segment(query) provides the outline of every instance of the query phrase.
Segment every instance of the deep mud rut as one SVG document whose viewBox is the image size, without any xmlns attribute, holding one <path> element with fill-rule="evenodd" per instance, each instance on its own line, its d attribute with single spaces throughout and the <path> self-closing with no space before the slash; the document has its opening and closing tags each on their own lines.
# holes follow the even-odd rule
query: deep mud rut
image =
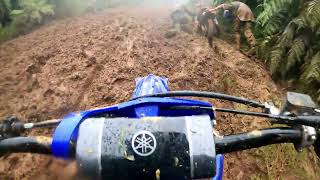
<svg viewBox="0 0 320 180">
<path fill-rule="evenodd" d="M 132 93 L 135 83 L 135 78 L 151 73 L 167 77 L 171 90 L 197 90 L 214 91 L 233 94 L 249 98 L 265 100 L 279 98 L 279 91 L 262 65 L 254 62 L 235 50 L 230 44 L 220 40 L 214 40 L 218 47 L 217 53 L 209 48 L 205 39 L 194 35 L 190 35 L 182 32 L 172 38 L 168 39 L 163 36 L 171 26 L 167 9 L 143 9 L 130 8 L 128 9 L 115 9 L 70 19 L 56 21 L 31 33 L 5 43 L 0 46 L 0 117 L 14 114 L 21 118 L 31 120 L 39 120 L 63 117 L 67 112 L 82 110 L 99 106 L 106 106 L 128 100 Z M 42 155 L 20 154 L 1 157 L 0 168 L 0 179 L 72 179 L 75 171 L 74 163 L 65 162 Z M 249 179 L 252 174 L 261 171 L 250 151 L 226 155 L 224 179 Z M 223 134 L 227 134 L 249 130 L 268 125 L 263 120 L 251 121 L 255 118 L 237 116 L 226 114 L 218 114 L 218 128 Z M 234 104 L 212 101 L 216 105 L 222 107 L 239 107 Z M 38 130 L 30 133 L 51 135 L 51 130 Z"/>
</svg>

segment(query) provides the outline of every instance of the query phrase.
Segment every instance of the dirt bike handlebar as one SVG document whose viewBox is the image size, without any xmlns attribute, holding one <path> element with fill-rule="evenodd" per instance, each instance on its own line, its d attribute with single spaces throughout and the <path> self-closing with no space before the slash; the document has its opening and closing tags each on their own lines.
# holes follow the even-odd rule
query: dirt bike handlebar
<svg viewBox="0 0 320 180">
<path fill-rule="evenodd" d="M 254 148 L 262 147 L 267 145 L 285 143 L 290 143 L 297 144 L 301 142 L 302 138 L 302 130 L 285 127 L 280 128 L 271 128 L 256 130 L 249 132 L 231 135 L 223 136 L 215 135 L 215 145 L 217 154 L 222 154 Z M 40 136 L 36 136 L 34 137 L 17 137 L 5 139 L 0 142 L 0 154 L 11 153 L 30 153 L 47 154 L 51 154 L 51 146 L 52 138 L 48 137 Z"/>
<path fill-rule="evenodd" d="M 219 161 L 224 161 L 222 156 L 215 153 L 226 153 L 280 143 L 293 143 L 298 151 L 313 144 L 316 150 L 320 148 L 316 128 L 320 128 L 320 113 L 315 104 L 310 97 L 302 94 L 292 93 L 287 94 L 287 98 L 281 110 L 276 107 L 271 103 L 266 103 L 218 93 L 193 91 L 178 91 L 168 92 L 166 87 L 160 90 L 155 90 L 151 95 L 148 87 L 146 92 L 140 90 L 142 80 L 147 81 L 150 76 L 137 82 L 137 89 L 134 93 L 133 99 L 127 102 L 106 107 L 68 114 L 64 119 L 33 123 L 22 123 L 15 119 L 9 119 L 0 126 L 0 141 L 0 153 L 26 152 L 48 154 L 62 158 L 75 158 L 82 172 L 93 178 L 101 176 L 108 179 L 127 179 L 133 175 L 137 179 L 148 177 L 152 178 L 157 168 L 161 168 L 161 177 L 187 177 L 193 179 L 215 176 L 215 164 L 219 170 Z M 276 123 L 289 125 L 289 127 L 282 127 L 257 130 L 250 132 L 225 136 L 213 135 L 215 120 L 215 112 L 223 112 L 267 118 Z M 261 112 L 221 108 L 214 107 L 211 103 L 189 99 L 170 98 L 177 96 L 187 96 L 213 98 L 239 103 L 261 109 Z M 27 129 L 52 126 L 57 125 L 51 143 L 51 138 L 27 137 L 18 137 L 23 130 Z M 165 79 L 157 80 L 150 88 L 161 87 L 160 84 L 166 83 Z"/>
<path fill-rule="evenodd" d="M 211 144 L 206 141 L 207 143 L 200 142 L 200 139 L 193 141 L 201 144 L 199 147 L 211 147 L 210 152 L 220 154 L 228 153 L 238 151 L 265 146 L 267 145 L 285 143 L 293 143 L 297 150 L 304 148 L 310 145 L 314 144 L 315 150 L 319 149 L 313 138 L 316 134 L 309 133 L 302 128 L 301 129 L 297 127 L 299 129 L 285 127 L 256 130 L 251 132 L 225 136 L 222 137 L 218 135 L 212 136 L 212 126 L 210 129 L 210 123 L 203 127 L 202 119 L 196 119 L 192 116 L 185 116 L 184 120 L 189 123 L 192 118 L 194 123 L 198 124 L 199 128 L 196 130 L 192 123 L 187 128 L 192 127 L 189 131 L 196 135 L 203 131 L 207 131 L 206 136 L 199 136 L 203 139 L 212 138 Z M 34 153 L 51 155 L 52 151 L 52 138 L 37 136 L 39 137 L 18 137 L 8 138 L 0 141 L 0 154 L 13 153 Z M 82 136 L 82 141 L 76 140 L 73 142 L 68 142 L 71 144 L 68 158 L 76 158 L 78 164 L 89 164 L 86 166 L 82 167 L 82 171 L 90 170 L 90 168 L 95 167 L 94 163 L 101 162 L 92 157 L 104 157 L 102 164 L 110 164 L 105 162 L 108 158 L 103 156 L 97 151 L 94 149 L 107 148 L 111 149 L 118 146 L 123 148 L 123 145 L 119 146 L 119 144 L 108 144 L 108 146 L 92 143 L 84 144 L 83 136 L 87 136 L 86 131 L 79 131 L 79 137 Z M 117 141 L 110 140 L 110 142 L 118 142 L 119 134 L 113 137 L 104 133 L 100 134 L 99 128 L 104 129 L 108 132 L 108 127 L 116 132 L 119 132 L 115 128 L 128 130 L 126 125 L 122 126 L 120 120 L 122 119 L 122 122 L 126 122 L 130 119 L 126 118 L 93 118 L 84 122 L 88 122 L 82 126 L 86 129 L 91 123 L 89 122 L 96 122 L 98 126 L 91 126 L 101 135 L 95 136 L 92 138 L 104 140 L 109 137 Z M 128 154 L 117 154 L 116 152 L 115 157 L 120 157 L 116 161 L 124 161 L 130 163 L 134 171 L 139 165 L 139 161 L 134 161 L 135 158 L 139 159 L 139 157 Z M 211 172 L 213 171 L 214 164 L 198 168 L 198 171 Z M 150 121 L 159 122 L 164 119 L 157 117 L 161 119 L 131 119 L 131 123 L 136 121 L 145 122 Z M 162 142 L 158 135 L 157 140 L 160 141 L 158 145 L 165 144 L 170 138 L 170 132 L 168 137 L 164 137 L 161 139 L 168 139 Z M 167 120 L 167 122 L 171 121 L 175 123 L 182 121 L 184 119 L 178 118 L 179 119 L 172 118 Z M 81 152 L 85 152 L 85 155 L 90 154 L 97 154 L 86 157 L 86 156 L 79 156 L 79 152 L 83 155 Z M 130 146 L 124 141 L 127 146 L 127 150 L 124 152 L 130 152 Z M 181 146 L 179 140 L 178 142 L 174 141 L 176 146 Z M 96 171 L 93 172 L 89 171 L 88 175 L 94 175 Z M 114 124 L 113 127 L 109 127 L 112 123 L 119 122 L 120 124 Z M 203 156 L 192 156 L 193 158 L 203 158 Z M 101 152 L 106 152 L 106 149 L 101 149 Z M 130 138 L 123 138 L 131 142 Z M 114 176 L 122 172 L 115 172 Z M 207 122 L 209 122 L 209 117 L 207 114 Z M 193 144 L 192 147 L 198 146 L 197 144 Z M 164 126 L 171 128 L 175 126 Z M 108 119 L 108 123 L 103 122 Z M 113 152 L 109 155 L 113 157 Z M 185 145 L 186 142 L 180 142 Z M 192 144 L 192 140 L 188 142 Z M 158 156 L 150 156 L 154 158 Z M 202 159 L 198 159 L 200 163 Z M 121 132 L 125 134 L 128 132 Z M 105 166 L 103 172 L 105 172 Z M 212 169 L 206 169 L 210 167 Z M 159 127 L 164 127 L 163 125 Z"/>
<path fill-rule="evenodd" d="M 203 113 L 210 111 L 224 112 L 238 114 L 269 118 L 271 118 L 272 122 L 276 122 L 282 124 L 292 125 L 295 129 L 285 128 L 278 128 L 258 130 L 251 132 L 233 135 L 225 136 L 222 138 L 218 136 L 216 137 L 217 151 L 220 153 L 225 153 L 247 149 L 278 143 L 291 142 L 295 144 L 299 141 L 303 140 L 308 141 L 308 139 L 304 138 L 302 129 L 296 129 L 296 127 L 304 127 L 309 126 L 315 128 L 320 128 L 320 116 L 316 114 L 312 113 L 307 116 L 305 114 L 302 116 L 274 115 L 274 114 L 245 111 L 231 109 L 210 107 L 198 106 L 172 106 L 168 109 L 175 110 L 188 110 L 199 111 Z M 15 117 L 6 119 L 3 123 L 0 124 L 0 133 L 1 135 L 0 140 L 2 139 L 0 146 L 0 152 L 24 152 L 47 153 L 51 153 L 49 140 L 41 141 L 44 138 L 34 137 L 17 137 L 22 132 L 27 129 L 43 127 L 48 127 L 59 124 L 61 120 L 57 119 L 34 123 L 22 123 Z M 170 91 L 172 92 L 160 93 L 136 97 L 130 100 L 132 101 L 143 98 L 154 97 L 164 97 L 187 96 L 212 98 L 225 100 L 260 108 L 267 109 L 268 105 L 260 102 L 239 97 L 223 94 L 211 92 L 189 91 Z M 287 108 L 293 104 L 296 96 L 295 94 L 291 94 L 287 103 Z M 300 103 L 304 101 L 309 101 L 305 98 L 300 99 Z M 307 108 L 301 108 L 304 112 Z M 317 135 L 312 132 L 313 136 Z M 312 138 L 316 139 L 316 137 L 312 137 Z M 314 143 L 314 141 L 310 141 L 310 142 Z"/>
</svg>

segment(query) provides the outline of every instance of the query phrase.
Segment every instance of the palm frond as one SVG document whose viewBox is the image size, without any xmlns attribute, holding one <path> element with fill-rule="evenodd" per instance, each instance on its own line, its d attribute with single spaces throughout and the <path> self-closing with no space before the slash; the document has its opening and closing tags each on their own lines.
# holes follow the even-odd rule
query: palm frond
<svg viewBox="0 0 320 180">
<path fill-rule="evenodd" d="M 288 51 L 286 67 L 286 71 L 288 72 L 298 66 L 303 63 L 303 58 L 301 58 L 305 55 L 306 51 L 306 47 L 309 45 L 310 41 L 309 36 L 306 34 L 302 35 L 301 35 L 295 39 L 294 40 L 292 45 L 289 51 Z"/>
<path fill-rule="evenodd" d="M 320 88 L 320 52 L 317 52 L 312 58 L 309 64 L 304 70 L 301 76 L 300 80 L 302 80 L 308 84 L 317 84 Z"/>
<path fill-rule="evenodd" d="M 265 60 L 265 63 L 269 63 L 270 55 L 271 48 L 273 44 L 275 44 L 278 38 L 279 37 L 273 36 L 267 36 L 265 37 L 261 40 L 259 40 L 260 43 L 258 44 L 257 53 L 258 57 Z"/>
<path fill-rule="evenodd" d="M 319 28 L 320 20 L 320 0 L 314 0 L 310 1 L 307 5 L 307 14 L 310 22 L 312 26 L 318 26 Z"/>
<path fill-rule="evenodd" d="M 281 44 L 281 46 L 286 47 L 287 47 L 291 46 L 296 33 L 296 25 L 292 23 L 289 23 L 281 35 L 279 39 L 279 44 Z"/>
<path fill-rule="evenodd" d="M 297 1 L 293 0 L 271 0 L 266 3 L 264 3 L 264 11 L 258 15 L 257 20 L 262 26 L 265 26 L 268 22 L 281 14 L 285 12 L 290 12 L 290 10 Z"/>
<path fill-rule="evenodd" d="M 284 28 L 286 24 L 285 22 L 284 24 L 285 14 L 281 13 L 279 13 L 278 16 L 275 17 L 271 19 L 265 24 L 263 28 L 264 28 L 263 32 L 267 35 L 272 35 L 277 33 L 284 29 Z"/>
<path fill-rule="evenodd" d="M 304 90 L 307 92 L 308 92 L 313 95 L 319 104 L 320 102 L 320 52 L 317 52 L 311 59 L 311 60 L 304 69 L 304 71 L 301 77 L 300 76 L 300 81 Z"/>
<path fill-rule="evenodd" d="M 257 20 L 260 33 L 262 37 L 259 38 L 258 55 L 261 58 L 267 63 L 271 72 L 274 77 L 278 77 L 282 75 L 280 78 L 285 79 L 299 79 L 300 87 L 307 87 L 306 91 L 311 94 L 320 102 L 320 0 L 265 0 L 263 4 L 263 11 L 258 15 Z"/>
<path fill-rule="evenodd" d="M 276 45 L 275 49 L 272 50 L 270 54 L 269 66 L 270 68 L 271 74 L 277 76 L 281 65 L 281 61 L 283 60 L 283 56 L 285 53 L 285 51 L 283 47 L 277 46 Z"/>
</svg>

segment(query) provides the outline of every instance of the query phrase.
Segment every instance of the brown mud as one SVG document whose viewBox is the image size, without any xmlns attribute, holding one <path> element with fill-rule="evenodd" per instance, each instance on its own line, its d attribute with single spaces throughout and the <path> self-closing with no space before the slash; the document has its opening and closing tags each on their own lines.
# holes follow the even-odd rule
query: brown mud
<svg viewBox="0 0 320 180">
<path fill-rule="evenodd" d="M 166 38 L 165 34 L 171 26 L 168 9 L 154 9 L 119 8 L 111 10 L 89 14 L 79 17 L 55 21 L 44 27 L 0 45 L 0 117 L 14 114 L 23 119 L 34 120 L 40 120 L 63 117 L 67 112 L 76 111 L 102 106 L 106 106 L 125 101 L 129 99 L 134 88 L 136 78 L 150 73 L 167 77 L 171 90 L 196 90 L 213 91 L 241 96 L 248 98 L 264 100 L 272 100 L 281 98 L 280 92 L 262 65 L 251 60 L 239 52 L 231 45 L 219 39 L 213 40 L 217 47 L 216 52 L 209 48 L 205 38 L 181 32 L 170 38 Z M 72 179 L 75 171 L 74 163 L 63 162 L 44 155 L 20 154 L 2 156 L 0 164 L 0 179 Z M 257 163 L 253 150 L 227 154 L 223 179 L 249 179 L 258 172 L 266 173 Z M 265 121 L 254 118 L 218 113 L 218 129 L 223 135 L 251 130 L 268 125 Z M 246 108 L 235 104 L 218 101 L 209 101 L 220 107 L 227 107 Z M 51 135 L 53 130 L 37 130 L 30 133 Z M 296 179 L 293 174 L 285 177 Z"/>
</svg>

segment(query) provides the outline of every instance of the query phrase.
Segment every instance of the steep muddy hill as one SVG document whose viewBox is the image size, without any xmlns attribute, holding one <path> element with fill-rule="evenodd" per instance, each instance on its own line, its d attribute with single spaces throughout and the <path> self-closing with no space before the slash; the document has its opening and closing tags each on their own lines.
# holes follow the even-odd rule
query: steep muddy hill
<svg viewBox="0 0 320 180">
<path fill-rule="evenodd" d="M 249 59 L 235 50 L 233 46 L 221 40 L 216 39 L 217 51 L 210 50 L 205 39 L 196 35 L 192 35 L 181 32 L 171 38 L 166 38 L 165 34 L 171 26 L 167 9 L 129 8 L 119 8 L 102 12 L 90 14 L 80 17 L 56 21 L 29 34 L 20 37 L 0 45 L 0 117 L 14 114 L 21 118 L 31 120 L 39 120 L 63 117 L 67 112 L 87 109 L 99 106 L 106 106 L 128 100 L 132 93 L 135 83 L 135 78 L 151 73 L 169 78 L 169 85 L 172 90 L 200 90 L 222 92 L 254 99 L 269 100 L 279 100 L 281 94 L 262 65 Z M 280 145 L 260 150 L 252 150 L 234 153 L 226 155 L 225 172 L 224 179 L 258 179 L 267 177 L 289 179 L 315 179 L 319 174 L 315 167 L 318 162 L 312 153 L 308 151 L 304 152 L 302 158 L 298 159 L 291 145 L 285 146 Z M 0 163 L 0 179 L 72 179 L 75 171 L 74 163 L 64 162 L 42 155 L 21 154 L 2 156 Z M 250 130 L 269 125 L 264 121 L 253 118 L 224 114 L 218 114 L 218 129 L 223 135 Z M 222 107 L 234 107 L 242 109 L 247 107 L 217 101 L 210 101 L 216 105 Z M 52 130 L 38 130 L 30 133 L 51 135 Z M 289 164 L 298 162 L 302 164 Z"/>
</svg>

